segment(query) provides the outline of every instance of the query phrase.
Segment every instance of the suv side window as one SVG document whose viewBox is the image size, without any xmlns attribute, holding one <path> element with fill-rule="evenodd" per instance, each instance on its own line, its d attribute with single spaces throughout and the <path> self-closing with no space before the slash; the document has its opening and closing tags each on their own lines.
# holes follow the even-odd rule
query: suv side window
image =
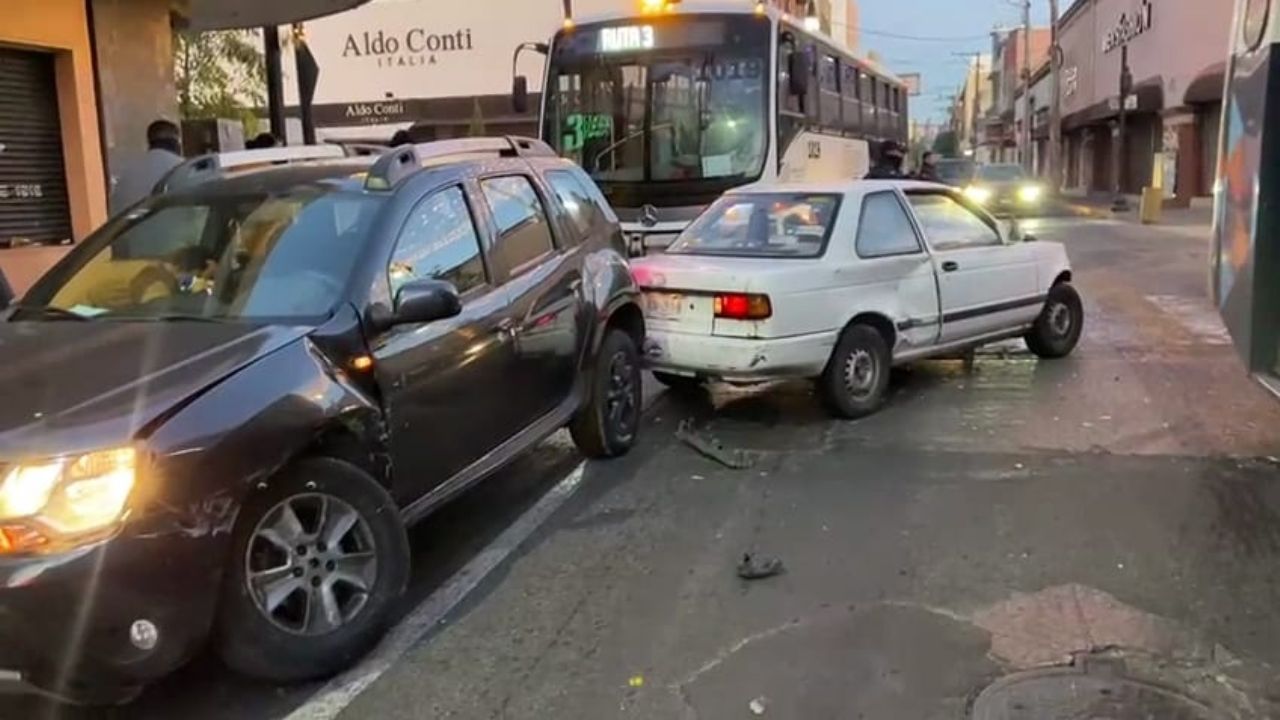
<svg viewBox="0 0 1280 720">
<path fill-rule="evenodd" d="M 915 211 L 916 217 L 931 247 L 938 251 L 1002 245 L 1002 241 L 998 231 L 985 219 L 948 194 L 940 193 L 909 193 L 909 200 Z"/>
<path fill-rule="evenodd" d="M 413 210 L 401 231 L 388 266 L 388 278 L 393 299 L 401 286 L 412 280 L 428 278 L 449 281 L 462 294 L 485 284 L 486 276 L 478 234 L 462 188 L 453 186 L 438 191 L 421 200 Z"/>
<path fill-rule="evenodd" d="M 514 175 L 489 178 L 481 181 L 480 185 L 492 213 L 496 225 L 497 235 L 494 243 L 493 256 L 500 259 L 506 270 L 517 275 L 523 266 L 554 250 L 552 234 L 546 210 L 537 192 L 527 177 Z"/>
<path fill-rule="evenodd" d="M 595 197 L 572 172 L 564 171 L 547 171 L 546 178 L 564 207 L 578 234 L 579 239 L 583 239 L 589 235 L 594 228 L 598 227 L 607 216 Z"/>
<path fill-rule="evenodd" d="M 921 252 L 920 241 L 903 205 L 892 190 L 867 194 L 864 198 L 859 221 L 856 243 L 857 256 L 865 259 L 917 253 Z"/>
</svg>

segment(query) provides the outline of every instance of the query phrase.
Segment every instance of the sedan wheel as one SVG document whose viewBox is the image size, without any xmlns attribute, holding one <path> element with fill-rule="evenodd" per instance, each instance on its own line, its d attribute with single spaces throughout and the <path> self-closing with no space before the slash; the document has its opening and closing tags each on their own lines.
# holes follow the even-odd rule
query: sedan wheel
<svg viewBox="0 0 1280 720">
<path fill-rule="evenodd" d="M 1064 282 L 1052 287 L 1044 307 L 1035 324 L 1025 337 L 1028 348 L 1038 356 L 1046 358 L 1060 358 L 1070 354 L 1077 344 L 1082 334 L 1084 317 L 1082 300 L 1072 285 Z"/>
<path fill-rule="evenodd" d="M 868 325 L 857 324 L 846 329 L 838 341 L 818 386 L 824 403 L 832 413 L 840 417 L 854 419 L 866 416 L 879 409 L 887 393 L 891 357 L 888 345 L 878 330 Z"/>
</svg>

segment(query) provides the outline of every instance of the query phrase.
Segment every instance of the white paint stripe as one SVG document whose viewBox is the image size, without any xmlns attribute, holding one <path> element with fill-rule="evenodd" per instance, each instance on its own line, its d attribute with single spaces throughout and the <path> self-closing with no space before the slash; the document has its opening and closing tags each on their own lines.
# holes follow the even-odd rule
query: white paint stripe
<svg viewBox="0 0 1280 720">
<path fill-rule="evenodd" d="M 337 716 L 410 650 L 481 583 L 487 576 L 526 541 L 581 486 L 586 462 L 580 464 L 559 482 L 487 547 L 405 617 L 360 664 L 331 680 L 305 703 L 287 716 L 285 720 L 331 720 Z"/>
</svg>

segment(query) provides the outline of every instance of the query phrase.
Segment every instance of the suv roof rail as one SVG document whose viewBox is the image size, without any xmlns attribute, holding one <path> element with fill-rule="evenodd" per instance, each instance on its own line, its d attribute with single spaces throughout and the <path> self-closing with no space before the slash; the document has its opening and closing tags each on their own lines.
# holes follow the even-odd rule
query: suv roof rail
<svg viewBox="0 0 1280 720">
<path fill-rule="evenodd" d="M 365 187 L 374 190 L 390 189 L 428 164 L 437 164 L 479 156 L 504 157 L 557 157 L 555 151 L 543 141 L 532 138 L 517 136 L 501 136 L 452 139 L 396 147 L 376 161 L 368 174 Z"/>
<path fill-rule="evenodd" d="M 218 176 L 221 172 L 240 167 L 269 164 L 282 164 L 341 158 L 347 157 L 346 151 L 342 147 L 334 145 L 301 145 L 206 154 L 192 158 L 173 168 L 156 186 L 155 193 L 161 193 L 201 183 Z"/>
</svg>

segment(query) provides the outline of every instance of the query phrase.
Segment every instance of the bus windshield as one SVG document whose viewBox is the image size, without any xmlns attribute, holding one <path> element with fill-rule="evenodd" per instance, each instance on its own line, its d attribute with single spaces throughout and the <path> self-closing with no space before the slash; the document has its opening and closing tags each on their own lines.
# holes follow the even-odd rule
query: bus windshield
<svg viewBox="0 0 1280 720">
<path fill-rule="evenodd" d="M 598 182 L 688 181 L 706 179 L 755 179 L 761 172 L 767 151 L 768 63 L 768 24 L 740 18 L 667 20 L 663 25 L 619 26 L 577 30 L 559 37 L 548 75 L 544 138 L 563 156 L 578 162 Z M 607 51 L 620 45 L 629 50 Z"/>
</svg>

